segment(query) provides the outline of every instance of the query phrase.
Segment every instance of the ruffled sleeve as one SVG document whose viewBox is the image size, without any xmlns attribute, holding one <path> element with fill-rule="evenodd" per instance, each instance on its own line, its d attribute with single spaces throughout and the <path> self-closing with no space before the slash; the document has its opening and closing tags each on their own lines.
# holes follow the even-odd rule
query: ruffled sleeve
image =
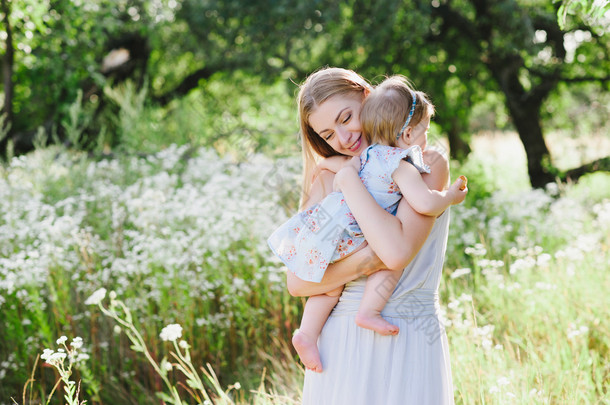
<svg viewBox="0 0 610 405">
<path fill-rule="evenodd" d="M 422 151 L 420 146 L 415 145 L 405 149 L 392 148 L 399 152 L 388 155 L 387 168 L 389 173 L 393 173 L 397 169 L 399 164 L 401 160 L 406 160 L 410 163 L 414 165 L 421 173 L 430 173 L 430 167 L 424 163 Z"/>
</svg>

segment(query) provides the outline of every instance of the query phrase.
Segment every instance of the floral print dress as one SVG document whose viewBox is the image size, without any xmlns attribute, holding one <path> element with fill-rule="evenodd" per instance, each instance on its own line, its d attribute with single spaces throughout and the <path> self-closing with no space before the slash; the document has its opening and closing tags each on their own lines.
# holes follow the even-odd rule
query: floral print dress
<svg viewBox="0 0 610 405">
<path fill-rule="evenodd" d="M 319 203 L 295 215 L 277 229 L 267 241 L 273 251 L 295 275 L 305 281 L 320 282 L 329 264 L 345 257 L 353 252 L 365 241 L 364 237 L 341 192 L 332 192 Z M 395 212 L 402 195 L 392 178 L 392 174 L 398 167 L 401 160 L 406 160 L 412 164 L 421 172 L 429 172 L 428 166 L 424 164 L 421 148 L 416 146 L 405 149 L 376 144 L 368 147 L 360 156 L 361 162 L 359 176 L 366 188 L 380 206 L 391 213 Z"/>
</svg>

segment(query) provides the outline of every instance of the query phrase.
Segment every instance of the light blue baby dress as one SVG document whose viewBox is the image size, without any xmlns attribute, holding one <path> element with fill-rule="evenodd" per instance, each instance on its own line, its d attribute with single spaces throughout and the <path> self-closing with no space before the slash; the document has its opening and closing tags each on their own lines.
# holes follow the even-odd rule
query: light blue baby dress
<svg viewBox="0 0 610 405">
<path fill-rule="evenodd" d="M 329 264 L 346 256 L 353 252 L 365 241 L 364 237 L 341 192 L 333 192 L 326 196 L 322 201 L 303 211 L 299 212 L 278 228 L 268 239 L 268 244 L 273 251 L 297 277 L 305 281 L 320 282 Z M 421 149 L 418 145 L 405 149 L 376 144 L 368 147 L 360 156 L 360 167 L 359 176 L 366 188 L 380 206 L 392 214 L 403 196 L 392 178 L 392 174 L 398 167 L 401 160 L 405 159 L 416 167 L 421 172 L 429 173 L 429 167 L 424 163 Z"/>
</svg>

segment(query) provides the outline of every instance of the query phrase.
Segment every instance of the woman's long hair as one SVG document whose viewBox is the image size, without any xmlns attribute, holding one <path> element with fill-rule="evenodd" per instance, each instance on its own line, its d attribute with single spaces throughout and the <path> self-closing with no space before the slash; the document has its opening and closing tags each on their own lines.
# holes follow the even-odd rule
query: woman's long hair
<svg viewBox="0 0 610 405">
<path fill-rule="evenodd" d="M 298 106 L 302 147 L 303 171 L 301 198 L 301 209 L 306 200 L 311 188 L 311 177 L 313 170 L 319 159 L 339 154 L 321 137 L 314 131 L 309 122 L 310 116 L 321 104 L 330 98 L 337 95 L 348 96 L 358 96 L 363 99 L 372 89 L 371 85 L 361 76 L 354 71 L 340 68 L 328 67 L 317 71 L 309 76 L 300 87 L 298 98 Z"/>
</svg>

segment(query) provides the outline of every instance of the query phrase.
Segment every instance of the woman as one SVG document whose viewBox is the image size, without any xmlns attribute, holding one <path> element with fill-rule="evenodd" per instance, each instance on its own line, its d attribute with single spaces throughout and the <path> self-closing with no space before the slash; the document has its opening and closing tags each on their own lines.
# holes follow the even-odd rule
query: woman
<svg viewBox="0 0 610 405">
<path fill-rule="evenodd" d="M 438 290 L 448 234 L 449 211 L 435 219 L 418 214 L 404 201 L 400 202 L 395 217 L 379 207 L 362 186 L 359 195 L 346 195 L 346 199 L 368 242 L 368 246 L 345 259 L 329 267 L 320 283 L 304 282 L 288 271 L 288 288 L 293 295 L 310 295 L 324 293 L 346 284 L 340 300 L 325 325 L 318 342 L 324 373 L 306 372 L 303 396 L 303 404 L 453 404 L 453 391 L 446 335 L 438 316 Z M 353 71 L 329 67 L 311 75 L 301 87 L 299 101 L 304 167 L 302 208 L 306 208 L 322 199 L 332 188 L 334 174 L 324 171 L 310 187 L 309 180 L 315 164 L 315 155 L 326 157 L 339 154 L 356 157 L 367 145 L 362 134 L 359 119 L 360 105 L 371 89 L 368 83 Z M 401 328 L 398 336 L 383 336 L 357 326 L 354 319 L 363 294 L 366 275 L 383 268 L 405 269 L 399 283 L 382 313 L 385 319 Z M 429 150 L 423 155 L 433 172 L 423 177 L 430 188 L 441 190 L 448 186 L 449 175 L 446 159 Z M 380 222 L 384 224 L 382 233 L 374 231 Z M 349 200 L 358 201 L 358 207 L 353 207 Z"/>
</svg>

